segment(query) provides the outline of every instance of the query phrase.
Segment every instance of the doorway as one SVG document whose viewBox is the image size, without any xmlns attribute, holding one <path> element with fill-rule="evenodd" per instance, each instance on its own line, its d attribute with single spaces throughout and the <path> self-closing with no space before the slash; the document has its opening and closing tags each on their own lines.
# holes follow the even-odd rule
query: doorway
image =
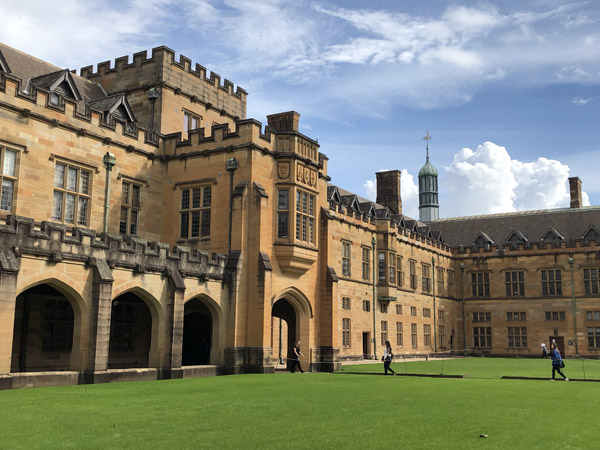
<svg viewBox="0 0 600 450">
<path fill-rule="evenodd" d="M 363 350 L 363 358 L 366 359 L 371 359 L 371 352 L 370 347 L 371 349 L 370 343 L 371 341 L 370 336 L 370 332 L 363 332 L 362 334 Z"/>
<path fill-rule="evenodd" d="M 565 337 L 559 336 L 551 336 L 549 337 L 550 345 L 550 351 L 552 348 L 552 343 L 556 343 L 562 357 L 565 357 L 564 338 Z"/>
</svg>

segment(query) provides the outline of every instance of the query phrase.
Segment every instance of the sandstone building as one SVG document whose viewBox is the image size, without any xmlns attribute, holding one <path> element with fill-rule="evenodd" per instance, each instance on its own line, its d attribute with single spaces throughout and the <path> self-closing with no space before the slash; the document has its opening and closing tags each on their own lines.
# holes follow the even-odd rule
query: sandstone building
<svg viewBox="0 0 600 450">
<path fill-rule="evenodd" d="M 581 206 L 581 182 L 571 179 L 573 203 L 569 209 L 437 220 L 437 172 L 428 160 L 420 175 L 423 222 L 402 215 L 399 170 L 377 173 L 377 202 L 368 201 L 332 183 L 327 173 L 328 160 L 315 140 L 299 132 L 299 113 L 287 112 L 268 116 L 267 126 L 246 117 L 247 92 L 164 47 L 118 59 L 71 73 L 0 43 L 0 388 L 182 377 L 226 373 L 269 372 L 285 366 L 293 341 L 301 340 L 304 366 L 314 371 L 336 371 L 343 360 L 380 357 L 384 341 L 389 339 L 397 355 L 419 355 L 454 351 L 503 355 L 537 355 L 541 341 L 556 340 L 567 355 L 595 356 L 600 349 L 600 311 L 598 291 L 600 208 Z"/>
</svg>

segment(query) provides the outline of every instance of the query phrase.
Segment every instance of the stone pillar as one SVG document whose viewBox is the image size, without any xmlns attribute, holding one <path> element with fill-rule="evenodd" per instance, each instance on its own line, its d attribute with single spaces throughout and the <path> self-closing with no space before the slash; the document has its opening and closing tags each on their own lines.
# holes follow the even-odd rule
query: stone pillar
<svg viewBox="0 0 600 450">
<path fill-rule="evenodd" d="M 92 299 L 91 304 L 88 349 L 88 362 L 86 370 L 83 372 L 81 382 L 86 383 L 100 383 L 109 381 L 107 372 L 110 340 L 111 308 L 112 308 L 112 285 L 114 281 L 111 271 L 106 261 L 102 259 L 90 258 L 89 264 L 93 267 L 94 275 L 92 290 Z"/>
<path fill-rule="evenodd" d="M 14 322 L 15 318 L 16 292 L 19 268 L 20 268 L 19 262 L 13 250 L 9 247 L 1 247 L 0 250 L 0 374 L 10 374 L 12 351 Z M 0 390 L 2 381 L 0 378 Z"/>
<path fill-rule="evenodd" d="M 183 378 L 182 361 L 182 347 L 184 316 L 184 296 L 186 287 L 183 279 L 177 269 L 168 269 L 168 285 L 167 296 L 168 300 L 167 309 L 167 335 L 168 343 L 166 361 L 168 365 L 162 368 L 161 378 Z"/>
</svg>

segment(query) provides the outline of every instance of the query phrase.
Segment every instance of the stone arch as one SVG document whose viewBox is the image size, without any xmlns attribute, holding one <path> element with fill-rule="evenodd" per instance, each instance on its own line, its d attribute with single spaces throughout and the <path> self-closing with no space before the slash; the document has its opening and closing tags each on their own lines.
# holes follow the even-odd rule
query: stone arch
<svg viewBox="0 0 600 450">
<path fill-rule="evenodd" d="M 167 352 L 165 351 L 166 341 L 166 314 L 160 301 L 148 291 L 138 284 L 129 284 L 124 286 L 119 290 L 114 291 L 111 304 L 111 328 L 113 327 L 114 313 L 114 302 L 121 298 L 129 296 L 135 296 L 146 306 L 150 317 L 150 341 L 148 354 L 147 367 L 154 368 L 159 368 L 165 365 L 164 359 Z M 111 363 L 111 350 L 109 347 L 109 366 Z M 111 341 L 115 330 L 111 329 Z M 111 348 L 113 344 L 109 340 Z M 113 367 L 117 364 L 113 361 Z"/>
<path fill-rule="evenodd" d="M 41 275 L 18 289 L 15 306 L 15 317 L 13 325 L 13 345 L 11 367 L 11 372 L 61 370 L 81 370 L 85 363 L 85 357 L 80 350 L 85 342 L 88 330 L 88 321 L 84 319 L 89 316 L 89 308 L 80 292 L 63 280 Z"/>
<path fill-rule="evenodd" d="M 313 316 L 312 305 L 306 296 L 298 289 L 294 287 L 290 287 L 285 289 L 277 295 L 273 297 L 271 318 L 271 347 L 275 349 L 281 348 L 282 357 L 287 359 L 286 367 L 289 367 L 289 359 L 294 356 L 292 348 L 296 340 L 300 340 L 302 349 L 305 356 L 301 360 L 304 367 L 308 367 L 307 363 L 310 361 L 309 344 L 310 346 L 310 323 Z M 280 343 L 278 340 L 281 326 L 282 332 L 284 327 L 287 332 L 287 338 L 282 338 Z M 281 320 L 286 323 L 281 325 Z M 277 354 L 272 355 L 277 358 Z"/>
<path fill-rule="evenodd" d="M 217 365 L 222 363 L 222 348 L 225 341 L 225 337 L 224 314 L 219 304 L 209 296 L 203 293 L 191 295 L 184 300 L 184 317 L 182 347 L 182 365 L 189 365 L 208 364 Z M 196 345 L 204 345 L 208 345 L 208 348 L 201 351 L 197 351 L 192 348 Z M 201 330 L 192 331 L 189 326 L 202 326 Z M 205 316 L 203 319 L 198 316 Z M 202 339 L 207 341 L 205 344 Z"/>
</svg>

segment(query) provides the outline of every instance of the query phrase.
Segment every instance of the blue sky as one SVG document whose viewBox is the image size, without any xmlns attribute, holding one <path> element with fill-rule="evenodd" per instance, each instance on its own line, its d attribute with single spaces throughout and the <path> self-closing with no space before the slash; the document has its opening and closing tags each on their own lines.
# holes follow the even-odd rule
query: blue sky
<svg viewBox="0 0 600 450">
<path fill-rule="evenodd" d="M 433 138 L 430 144 L 431 160 L 440 173 L 440 213 L 442 217 L 568 206 L 567 177 L 581 177 L 586 201 L 600 205 L 600 178 L 596 174 L 596 159 L 600 154 L 598 119 L 600 115 L 600 2 L 549 0 L 487 2 L 391 1 L 386 0 L 330 2 L 263 0 L 259 2 L 244 0 L 209 1 L 195 0 L 52 1 L 4 0 L 0 4 L 0 41 L 57 65 L 74 69 L 164 44 L 248 90 L 248 116 L 266 123 L 265 115 L 294 109 L 300 113 L 301 132 L 320 141 L 321 151 L 329 157 L 329 174 L 336 185 L 373 199 L 375 171 L 401 168 L 405 213 L 418 217 L 415 180 L 425 158 L 423 136 L 428 129 Z"/>
</svg>

